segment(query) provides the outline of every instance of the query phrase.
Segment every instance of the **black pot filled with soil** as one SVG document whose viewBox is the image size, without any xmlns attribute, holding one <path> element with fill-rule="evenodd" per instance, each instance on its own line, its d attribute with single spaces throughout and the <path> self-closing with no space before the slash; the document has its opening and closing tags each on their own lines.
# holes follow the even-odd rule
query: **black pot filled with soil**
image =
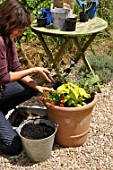
<svg viewBox="0 0 113 170">
<path fill-rule="evenodd" d="M 80 22 L 84 22 L 88 21 L 89 17 L 89 14 L 86 12 L 82 12 L 79 14 Z"/>
<path fill-rule="evenodd" d="M 40 16 L 40 17 L 37 18 L 37 21 L 38 27 L 45 27 L 46 26 L 46 22 L 47 18 L 45 17 Z"/>
<path fill-rule="evenodd" d="M 55 135 L 57 131 L 58 125 L 54 124 L 54 123 L 47 119 L 35 119 L 33 120 L 28 120 L 22 123 L 17 129 L 17 131 L 19 135 L 20 136 L 22 141 L 23 147 L 25 150 L 28 157 L 34 162 L 39 162 L 48 159 L 50 157 L 52 148 L 53 146 Z"/>
<path fill-rule="evenodd" d="M 76 20 L 78 19 L 74 18 L 66 18 L 65 21 L 65 31 L 75 31 L 76 27 Z"/>
</svg>

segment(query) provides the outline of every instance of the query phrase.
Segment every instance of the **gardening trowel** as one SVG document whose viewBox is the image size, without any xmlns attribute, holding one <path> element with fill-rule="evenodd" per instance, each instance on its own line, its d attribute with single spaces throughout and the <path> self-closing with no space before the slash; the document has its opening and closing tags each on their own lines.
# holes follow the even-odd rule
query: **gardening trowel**
<svg viewBox="0 0 113 170">
<path fill-rule="evenodd" d="M 56 81 L 50 73 L 47 74 L 47 75 L 50 80 L 52 81 L 53 85 L 53 89 L 55 90 L 61 85 L 63 84 L 59 81 Z"/>
</svg>

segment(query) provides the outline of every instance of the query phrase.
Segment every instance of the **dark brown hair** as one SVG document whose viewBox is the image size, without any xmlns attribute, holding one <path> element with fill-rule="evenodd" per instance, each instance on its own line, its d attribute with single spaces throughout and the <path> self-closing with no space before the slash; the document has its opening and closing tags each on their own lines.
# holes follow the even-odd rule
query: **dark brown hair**
<svg viewBox="0 0 113 170">
<path fill-rule="evenodd" d="M 18 0 L 7 0 L 1 4 L 0 5 L 0 35 L 4 37 L 3 38 L 9 37 L 9 36 L 12 32 L 14 30 L 18 28 L 24 28 L 28 26 L 30 26 L 31 22 L 31 19 L 30 14 L 23 5 L 18 2 Z"/>
</svg>

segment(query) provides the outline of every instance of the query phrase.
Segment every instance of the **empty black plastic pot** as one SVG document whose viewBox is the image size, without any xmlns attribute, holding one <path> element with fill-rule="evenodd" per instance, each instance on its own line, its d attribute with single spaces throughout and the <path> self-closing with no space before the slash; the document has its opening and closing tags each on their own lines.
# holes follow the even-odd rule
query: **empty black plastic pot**
<svg viewBox="0 0 113 170">
<path fill-rule="evenodd" d="M 42 17 L 38 17 L 40 18 L 37 18 L 38 27 L 45 27 L 46 25 L 46 18 Z"/>
</svg>

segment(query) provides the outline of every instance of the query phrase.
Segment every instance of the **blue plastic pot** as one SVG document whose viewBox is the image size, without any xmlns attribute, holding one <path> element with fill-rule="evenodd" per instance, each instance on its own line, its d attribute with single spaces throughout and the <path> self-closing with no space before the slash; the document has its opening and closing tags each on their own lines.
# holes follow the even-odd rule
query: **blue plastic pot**
<svg viewBox="0 0 113 170">
<path fill-rule="evenodd" d="M 89 15 L 90 20 L 91 19 L 96 17 L 96 11 L 98 4 L 98 0 L 91 0 L 89 1 L 93 3 L 92 4 L 90 8 L 86 11 Z M 82 8 L 83 11 L 86 4 L 86 1 L 78 0 L 75 1 L 79 4 L 78 5 Z"/>
<path fill-rule="evenodd" d="M 46 8 L 42 8 L 41 10 L 43 14 L 43 15 L 46 19 L 46 25 L 48 25 L 52 23 L 52 15 L 50 9 Z"/>
</svg>

